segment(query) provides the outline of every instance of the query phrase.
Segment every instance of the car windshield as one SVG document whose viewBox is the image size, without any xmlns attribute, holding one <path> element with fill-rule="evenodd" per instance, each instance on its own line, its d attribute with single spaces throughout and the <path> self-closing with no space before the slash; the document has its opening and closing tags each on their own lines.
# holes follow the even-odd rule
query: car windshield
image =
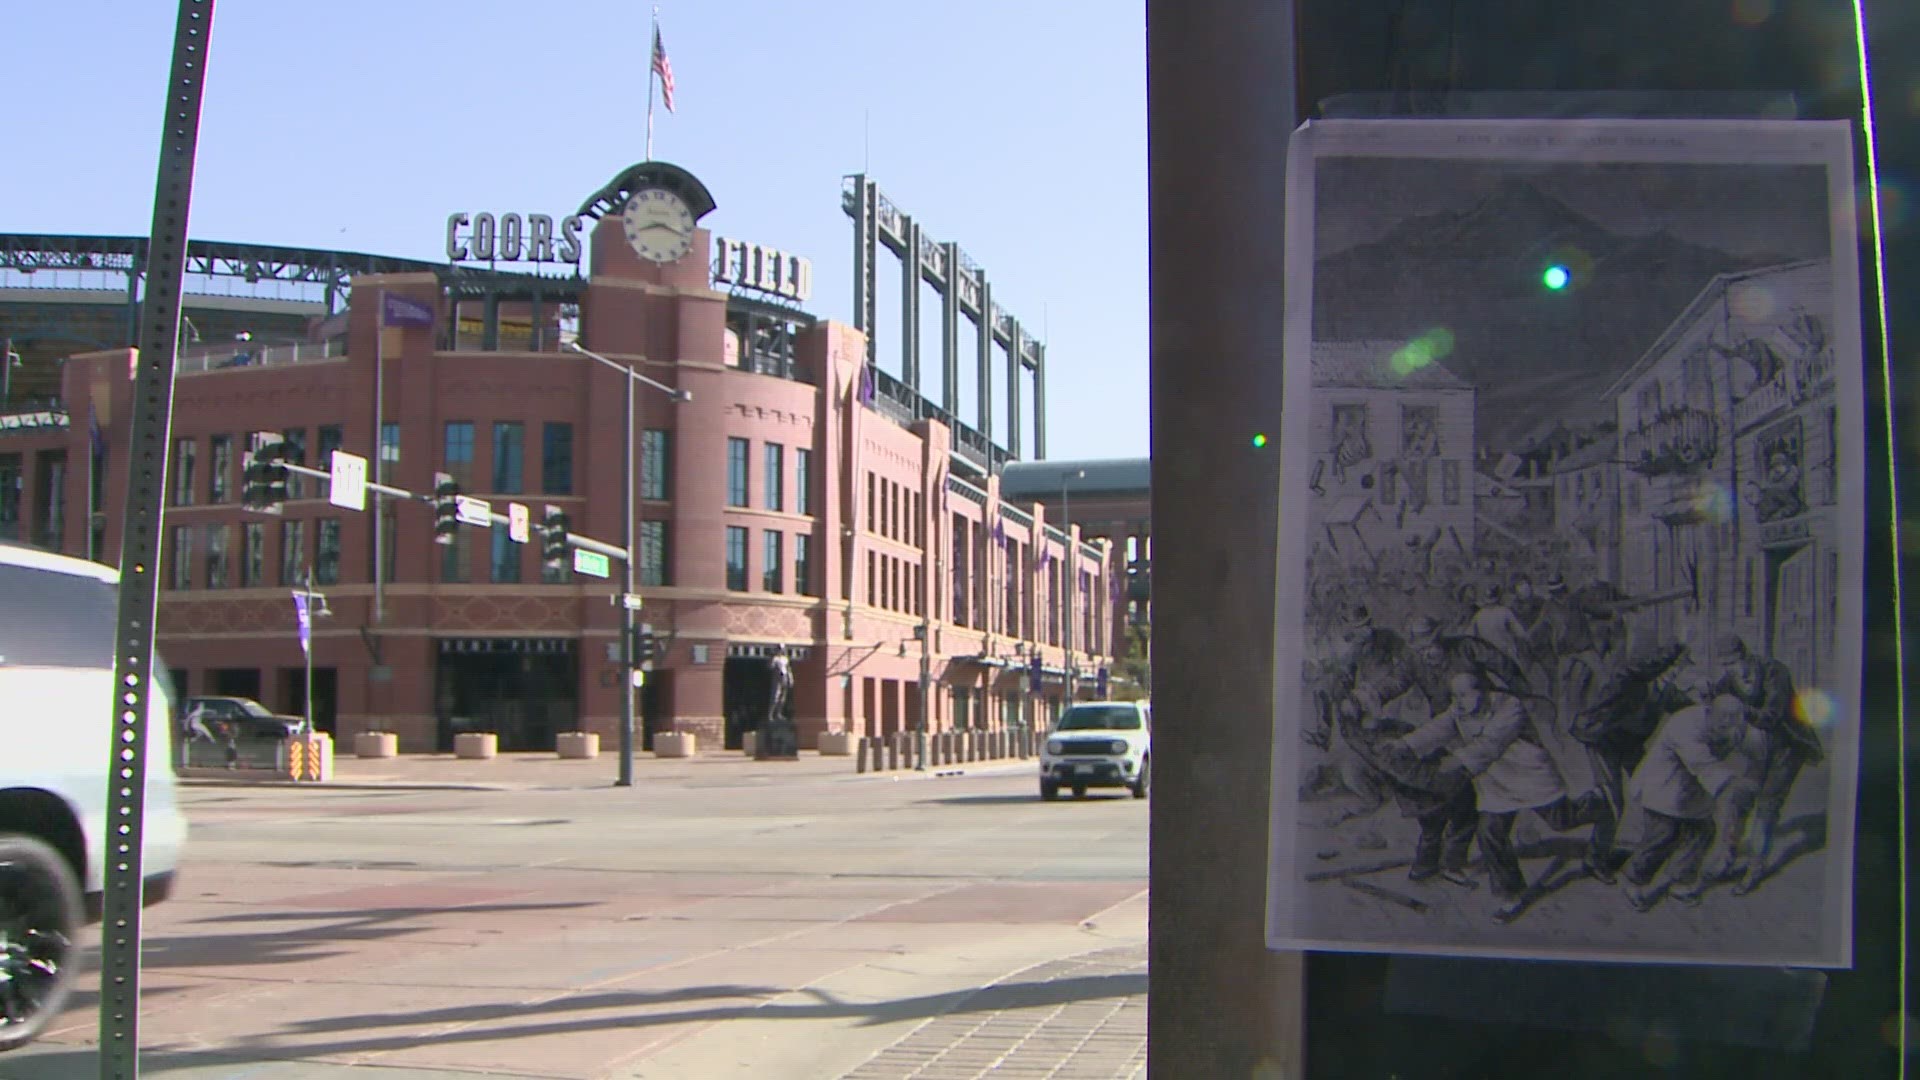
<svg viewBox="0 0 1920 1080">
<path fill-rule="evenodd" d="M 259 703 L 249 700 L 244 700 L 239 703 L 244 716 L 258 718 L 273 718 L 273 714 Z"/>
<path fill-rule="evenodd" d="M 1119 705 L 1096 705 L 1092 706 L 1074 706 L 1063 713 L 1055 729 L 1059 731 L 1090 730 L 1108 731 L 1123 730 L 1139 730 L 1142 726 L 1139 712 L 1131 706 Z"/>
</svg>

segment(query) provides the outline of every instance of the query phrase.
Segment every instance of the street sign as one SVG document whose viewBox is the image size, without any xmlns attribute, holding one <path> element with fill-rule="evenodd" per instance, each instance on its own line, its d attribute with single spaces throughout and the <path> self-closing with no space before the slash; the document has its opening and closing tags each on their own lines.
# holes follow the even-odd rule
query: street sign
<svg viewBox="0 0 1920 1080">
<path fill-rule="evenodd" d="M 577 573 L 600 578 L 610 578 L 610 561 L 606 555 L 577 548 L 573 551 L 573 569 Z"/>
<path fill-rule="evenodd" d="M 488 500 L 463 495 L 456 498 L 456 516 L 458 521 L 464 524 L 486 527 L 491 525 L 491 508 Z"/>
<path fill-rule="evenodd" d="M 643 599 L 641 595 L 636 593 L 623 593 L 620 598 L 622 606 L 629 610 L 641 610 L 643 606 Z"/>
<path fill-rule="evenodd" d="M 331 472 L 329 501 L 332 505 L 357 511 L 365 510 L 367 459 L 341 450 L 333 450 L 331 456 L 330 468 Z"/>
<path fill-rule="evenodd" d="M 524 504 L 510 502 L 508 508 L 510 538 L 513 542 L 525 544 L 530 540 L 530 508 Z"/>
</svg>

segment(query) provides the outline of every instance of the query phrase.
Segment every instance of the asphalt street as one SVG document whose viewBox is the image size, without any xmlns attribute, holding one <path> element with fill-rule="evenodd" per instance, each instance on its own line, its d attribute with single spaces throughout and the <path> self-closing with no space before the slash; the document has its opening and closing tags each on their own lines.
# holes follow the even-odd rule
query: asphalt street
<svg viewBox="0 0 1920 1080">
<path fill-rule="evenodd" d="M 475 1075 L 570 1078 L 1140 1076 L 1144 1059 L 1147 805 L 1123 794 L 1046 804 L 1037 800 L 1031 763 L 991 766 L 952 776 L 867 774 L 815 760 L 787 768 L 732 759 L 690 766 L 642 761 L 634 788 L 609 787 L 599 763 L 527 761 L 496 766 L 485 791 L 405 788 L 408 765 L 342 766 L 341 786 L 193 786 L 184 792 L 194 832 L 177 896 L 149 911 L 143 960 L 142 1074 L 175 1080 L 367 1076 L 398 1080 Z M 67 1016 L 41 1044 L 0 1058 L 5 1080 L 77 1080 L 99 1076 L 92 976 Z"/>
</svg>

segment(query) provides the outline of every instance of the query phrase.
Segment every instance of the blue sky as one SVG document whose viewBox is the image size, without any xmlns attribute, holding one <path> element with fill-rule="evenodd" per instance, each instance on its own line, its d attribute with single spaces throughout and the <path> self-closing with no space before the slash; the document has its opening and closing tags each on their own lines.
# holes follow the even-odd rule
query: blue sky
<svg viewBox="0 0 1920 1080">
<path fill-rule="evenodd" d="M 814 260 L 814 312 L 851 322 L 852 225 L 838 207 L 841 176 L 866 169 L 936 240 L 956 240 L 989 274 L 996 300 L 1049 341 L 1049 456 L 1057 459 L 1147 454 L 1145 14 L 1142 0 L 933 2 L 744 0 L 722 3 L 664 2 L 660 21 L 677 80 L 677 114 L 656 111 L 655 155 L 701 175 L 720 206 L 705 223 L 718 232 L 804 255 Z M 628 0 L 329 0 L 223 0 L 216 7 L 192 219 L 194 237 L 442 258 L 444 218 L 454 210 L 564 213 L 644 152 L 650 6 Z M 0 230 L 124 234 L 148 229 L 173 6 L 168 0 L 69 0 L 60 4 L 8 4 L 0 19 L 15 94 L 0 127 Z M 883 258 L 879 339 L 882 368 L 898 372 L 898 270 Z M 962 370 L 962 416 L 973 416 L 971 356 Z M 1004 402 L 1004 363 L 997 363 L 994 396 Z"/>
</svg>

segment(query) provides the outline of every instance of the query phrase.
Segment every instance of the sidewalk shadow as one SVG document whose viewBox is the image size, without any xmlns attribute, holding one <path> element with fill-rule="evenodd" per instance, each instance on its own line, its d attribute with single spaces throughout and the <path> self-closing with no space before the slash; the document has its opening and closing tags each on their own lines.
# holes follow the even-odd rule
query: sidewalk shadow
<svg viewBox="0 0 1920 1080">
<path fill-rule="evenodd" d="M 453 1031 L 399 1035 L 374 1034 L 303 1045 L 280 1045 L 272 1035 L 252 1036 L 220 1049 L 170 1051 L 159 1047 L 142 1054 L 144 1070 L 151 1072 L 382 1053 L 435 1044 L 505 1041 L 517 1038 L 752 1019 L 832 1020 L 859 1019 L 863 1028 L 951 1014 L 986 1013 L 1146 994 L 1147 974 L 1135 972 L 1004 983 L 940 994 L 920 995 L 869 1003 L 850 1003 L 821 990 L 721 985 L 662 992 L 601 992 L 532 1003 L 516 1002 L 429 1010 L 403 1014 L 364 1014 L 306 1021 L 288 1026 L 287 1034 L 370 1033 L 385 1028 L 426 1024 L 469 1024 Z M 644 1015 L 622 1015 L 541 1022 L 535 1019 L 591 1009 L 638 1008 L 718 997 L 770 997 L 805 994 L 812 1002 L 706 1006 Z M 94 1061 L 91 1050 L 70 1054 L 37 1055 L 31 1060 L 69 1069 L 79 1060 Z M 38 1072 L 34 1075 L 64 1078 L 68 1073 Z M 362 1066 L 394 1065 L 362 1062 Z"/>
<path fill-rule="evenodd" d="M 159 932 L 145 936 L 142 946 L 141 966 L 151 968 L 254 966 L 325 959 L 346 954 L 347 950 L 326 947 L 349 941 L 380 941 L 400 938 L 429 928 L 411 924 L 411 920 L 457 912 L 464 914 L 499 914 L 560 911 L 596 906 L 589 901 L 544 903 L 486 904 L 445 908 L 397 907 L 339 911 L 291 909 L 234 913 L 191 920 L 181 925 L 310 923 L 315 925 L 292 929 L 207 934 Z"/>
</svg>

